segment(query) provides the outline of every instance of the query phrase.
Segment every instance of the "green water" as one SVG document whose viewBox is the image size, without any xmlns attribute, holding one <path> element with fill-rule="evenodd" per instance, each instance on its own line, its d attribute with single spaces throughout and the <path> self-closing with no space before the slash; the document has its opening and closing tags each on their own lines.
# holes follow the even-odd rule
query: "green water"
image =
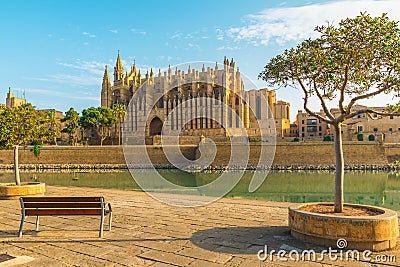
<svg viewBox="0 0 400 267">
<path fill-rule="evenodd" d="M 333 201 L 334 172 L 325 171 L 271 171 L 261 186 L 253 193 L 248 192 L 248 188 L 252 175 L 251 171 L 246 171 L 241 180 L 231 192 L 225 196 L 230 197 L 239 197 L 274 201 L 295 202 Z M 345 193 L 345 202 L 373 205 L 400 210 L 400 174 L 390 172 L 353 171 L 345 173 L 344 189 Z M 129 190 L 141 190 L 128 171 L 114 171 L 112 172 L 21 172 L 21 181 L 28 181 L 38 180 L 49 185 L 106 188 Z M 190 187 L 202 185 L 209 183 L 220 176 L 221 172 L 212 172 L 188 173 L 176 170 L 159 170 L 160 174 L 166 179 L 175 184 Z M 0 172 L 0 182 L 13 182 L 12 172 Z"/>
</svg>

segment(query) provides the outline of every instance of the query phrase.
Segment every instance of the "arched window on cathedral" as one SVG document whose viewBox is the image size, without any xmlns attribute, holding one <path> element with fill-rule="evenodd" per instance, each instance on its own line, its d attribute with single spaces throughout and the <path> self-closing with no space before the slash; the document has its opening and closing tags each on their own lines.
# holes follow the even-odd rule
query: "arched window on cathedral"
<svg viewBox="0 0 400 267">
<path fill-rule="evenodd" d="M 164 100 L 162 96 L 159 100 L 159 103 L 158 107 L 162 109 L 164 108 Z"/>
</svg>

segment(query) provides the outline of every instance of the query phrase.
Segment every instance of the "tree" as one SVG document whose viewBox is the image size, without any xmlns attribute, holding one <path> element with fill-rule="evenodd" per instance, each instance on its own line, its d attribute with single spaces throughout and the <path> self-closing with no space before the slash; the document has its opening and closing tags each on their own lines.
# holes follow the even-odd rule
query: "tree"
<svg viewBox="0 0 400 267">
<path fill-rule="evenodd" d="M 71 145 L 75 145 L 77 141 L 77 135 L 79 127 L 80 117 L 79 118 L 79 113 L 77 112 L 71 107 L 68 111 L 65 112 L 65 116 L 66 117 L 61 120 L 62 122 L 66 122 L 66 126 L 62 131 L 63 133 L 67 133 L 69 137 L 69 142 Z"/>
<path fill-rule="evenodd" d="M 99 108 L 92 107 L 83 110 L 82 113 L 81 122 L 82 126 L 86 129 L 91 129 L 95 130 L 100 139 L 100 145 L 103 145 L 103 141 L 109 136 L 112 126 L 116 124 L 116 120 L 113 114 L 113 110 L 109 108 L 100 106 Z"/>
<path fill-rule="evenodd" d="M 393 115 L 399 115 L 398 105 L 390 106 L 384 111 L 377 111 L 371 108 L 354 109 L 354 105 L 361 100 L 368 99 L 383 93 L 393 93 L 399 98 L 400 84 L 400 67 L 399 63 L 400 47 L 400 33 L 397 22 L 389 20 L 386 14 L 373 18 L 369 14 L 361 13 L 358 17 L 341 20 L 337 27 L 330 24 L 326 26 L 318 26 L 314 29 L 320 34 L 318 38 L 305 40 L 294 48 L 287 50 L 282 54 L 272 58 L 259 75 L 263 80 L 267 81 L 270 85 L 300 87 L 304 95 L 304 108 L 307 113 L 331 125 L 334 131 L 334 141 L 336 165 L 335 180 L 335 195 L 334 212 L 343 212 L 343 188 L 344 166 L 342 144 L 342 126 L 345 121 L 360 114 L 366 114 L 372 118 L 371 114 L 377 114 L 382 116 Z M 312 97 L 318 99 L 321 106 L 326 116 L 321 116 L 308 108 L 309 101 Z M 334 113 L 327 107 L 334 99 L 339 111 Z"/>
<path fill-rule="evenodd" d="M 7 108 L 0 111 L 0 148 L 5 149 L 14 148 L 14 175 L 16 184 L 20 185 L 19 167 L 18 158 L 18 149 L 21 144 L 29 144 L 36 141 L 45 141 L 50 140 L 51 135 L 48 127 L 47 126 L 49 119 L 46 112 L 37 110 L 30 104 L 25 104 L 15 108 Z"/>
<path fill-rule="evenodd" d="M 57 138 L 59 138 L 61 134 L 61 126 L 60 121 L 59 119 L 55 117 L 55 111 L 48 111 L 47 114 L 49 119 L 48 122 L 48 126 L 50 133 L 50 137 L 53 141 L 56 146 L 57 144 Z"/>
<path fill-rule="evenodd" d="M 126 110 L 124 105 L 120 103 L 118 103 L 114 105 L 113 109 L 113 113 L 115 118 L 118 123 L 118 130 L 117 128 L 118 134 L 118 145 L 121 145 L 121 123 L 123 120 L 126 114 Z"/>
</svg>

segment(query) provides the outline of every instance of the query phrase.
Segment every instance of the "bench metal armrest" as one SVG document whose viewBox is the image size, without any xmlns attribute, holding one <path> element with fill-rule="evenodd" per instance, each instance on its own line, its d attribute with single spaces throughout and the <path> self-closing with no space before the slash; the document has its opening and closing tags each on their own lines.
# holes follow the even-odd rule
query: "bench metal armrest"
<svg viewBox="0 0 400 267">
<path fill-rule="evenodd" d="M 105 207 L 109 206 L 108 207 L 108 209 L 111 213 L 112 211 L 111 203 L 109 202 L 105 202 L 104 208 Z"/>
</svg>

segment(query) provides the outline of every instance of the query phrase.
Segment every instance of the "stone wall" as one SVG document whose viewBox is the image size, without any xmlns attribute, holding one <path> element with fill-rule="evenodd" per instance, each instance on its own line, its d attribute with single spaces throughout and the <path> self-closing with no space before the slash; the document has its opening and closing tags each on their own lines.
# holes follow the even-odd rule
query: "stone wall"
<svg viewBox="0 0 400 267">
<path fill-rule="evenodd" d="M 335 163 L 335 159 L 333 142 L 312 142 L 308 143 L 298 142 L 291 142 L 283 143 L 279 142 L 276 146 L 275 155 L 273 164 L 280 165 L 330 165 Z M 345 164 L 387 164 L 388 162 L 383 149 L 381 146 L 375 143 L 373 144 L 365 142 L 345 142 L 343 147 Z M 213 163 L 215 165 L 226 165 L 229 161 L 231 149 L 230 145 L 225 145 L 219 144 L 218 149 L 217 156 Z M 250 156 L 249 163 L 252 165 L 257 165 L 261 151 L 259 143 L 250 143 Z M 271 151 L 274 147 L 270 147 L 266 144 L 266 151 Z"/>
<path fill-rule="evenodd" d="M 396 143 L 398 144 L 386 144 L 384 145 L 385 153 L 387 157 L 389 162 L 400 161 L 400 144 Z"/>
<path fill-rule="evenodd" d="M 125 164 L 125 159 L 123 153 L 122 148 L 117 146 L 91 146 L 85 147 L 51 146 L 42 148 L 39 157 L 35 157 L 31 147 L 20 148 L 19 155 L 20 164 Z M 283 165 L 319 165 L 334 164 L 334 150 L 332 142 L 314 142 L 310 143 L 295 142 L 277 143 L 274 164 Z M 385 149 L 376 143 L 372 144 L 367 142 L 354 142 L 348 143 L 344 142 L 344 155 L 346 164 L 388 164 L 385 152 L 390 156 L 400 154 L 400 145 L 392 147 L 385 146 Z M 229 162 L 231 147 L 229 144 L 218 144 L 217 156 L 213 164 L 216 165 L 225 165 Z M 164 154 L 163 149 L 159 146 L 149 146 L 147 150 L 150 158 L 154 164 L 167 164 L 168 162 Z M 250 143 L 251 152 L 250 155 L 250 164 L 256 165 L 258 161 L 260 152 L 260 147 L 259 143 Z M 0 150 L 0 164 L 13 164 L 13 150 Z M 192 160 L 196 158 L 196 146 L 181 146 L 181 151 L 185 157 Z M 274 147 L 267 147 L 270 152 Z"/>
</svg>

